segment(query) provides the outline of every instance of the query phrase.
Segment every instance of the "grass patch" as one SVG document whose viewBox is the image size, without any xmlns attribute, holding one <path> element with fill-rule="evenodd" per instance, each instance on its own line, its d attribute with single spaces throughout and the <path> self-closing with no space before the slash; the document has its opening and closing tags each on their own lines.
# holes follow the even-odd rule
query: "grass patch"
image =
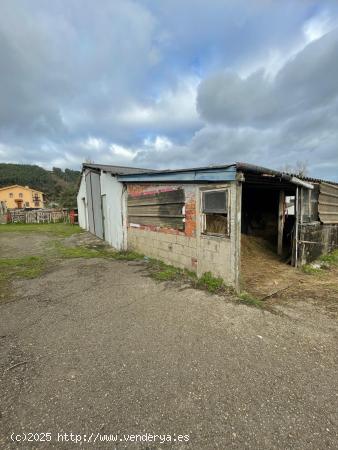
<svg viewBox="0 0 338 450">
<path fill-rule="evenodd" d="M 144 255 L 131 251 L 121 251 L 119 252 L 106 252 L 106 257 L 118 260 L 131 261 L 141 260 L 144 259 Z"/>
<path fill-rule="evenodd" d="M 180 279 L 182 279 L 184 275 L 184 271 L 178 268 L 171 265 L 166 264 L 161 261 L 151 258 L 145 258 L 148 263 L 147 268 L 151 277 L 152 278 L 159 281 L 174 281 Z"/>
<path fill-rule="evenodd" d="M 162 281 L 172 281 L 177 280 L 183 276 L 183 272 L 179 269 L 172 266 L 165 266 L 167 267 L 162 267 L 160 270 L 156 270 L 152 272 L 152 277 L 157 280 Z"/>
<path fill-rule="evenodd" d="M 225 289 L 226 287 L 222 278 L 216 277 L 215 277 L 210 273 L 212 272 L 205 272 L 197 281 L 197 287 L 208 290 L 209 292 L 214 293 L 219 292 Z"/>
<path fill-rule="evenodd" d="M 130 251 L 126 251 L 116 252 L 110 250 L 104 245 L 95 247 L 87 246 L 83 246 L 69 247 L 63 246 L 60 242 L 56 241 L 54 244 L 57 252 L 57 256 L 64 258 L 82 258 L 86 259 L 95 258 L 104 258 L 120 260 L 131 261 L 139 260 L 143 259 L 143 255 L 135 252 Z"/>
<path fill-rule="evenodd" d="M 162 261 L 151 258 L 146 258 L 148 263 L 147 268 L 151 277 L 159 281 L 180 281 L 185 282 L 192 285 L 196 287 L 195 285 L 198 279 L 196 273 L 192 271 L 185 269 L 181 269 L 171 265 L 166 264 Z"/>
<path fill-rule="evenodd" d="M 8 224 L 0 224 L 0 233 L 14 232 L 17 233 L 35 232 L 38 233 L 50 233 L 57 236 L 63 237 L 67 237 L 83 232 L 83 230 L 77 225 L 73 225 L 65 223 L 34 224 L 12 223 Z"/>
<path fill-rule="evenodd" d="M 323 262 L 330 266 L 338 266 L 338 250 L 336 250 L 332 252 L 321 256 L 319 259 L 319 261 Z"/>
<path fill-rule="evenodd" d="M 264 301 L 260 300 L 249 293 L 245 291 L 244 291 L 240 293 L 238 297 L 239 301 L 248 305 L 254 306 L 257 307 L 261 307 L 263 306 L 263 302 Z"/>
<path fill-rule="evenodd" d="M 302 268 L 301 268 L 304 273 L 309 275 L 313 275 L 322 273 L 322 270 L 323 269 L 314 267 L 310 264 L 305 264 L 307 265 L 303 265 Z"/>
<path fill-rule="evenodd" d="M 101 249 L 97 249 L 89 248 L 83 246 L 71 247 L 67 247 L 63 246 L 60 242 L 55 242 L 55 247 L 57 251 L 57 256 L 67 259 L 70 258 L 86 258 L 84 259 L 102 257 L 102 251 Z"/>
<path fill-rule="evenodd" d="M 10 292 L 9 285 L 10 281 L 16 278 L 20 278 L 31 279 L 36 278 L 41 275 L 45 267 L 45 261 L 42 257 L 30 256 L 29 257 L 17 258 L 0 258 L 0 299 L 2 299 L 10 296 Z"/>
<path fill-rule="evenodd" d="M 195 272 L 184 269 L 181 269 L 164 263 L 158 260 L 149 258 L 148 261 L 148 269 L 151 277 L 159 281 L 181 281 L 191 285 L 194 288 L 205 290 L 214 293 L 229 292 L 230 288 L 225 285 L 224 281 L 220 278 L 215 277 L 209 272 L 203 274 L 202 277 L 198 278 Z"/>
<path fill-rule="evenodd" d="M 324 271 L 330 269 L 330 268 L 338 266 L 338 249 L 333 251 L 318 258 L 319 259 L 311 263 L 302 266 L 302 268 L 301 268 L 303 272 L 309 275 L 319 275 L 324 273 Z"/>
</svg>

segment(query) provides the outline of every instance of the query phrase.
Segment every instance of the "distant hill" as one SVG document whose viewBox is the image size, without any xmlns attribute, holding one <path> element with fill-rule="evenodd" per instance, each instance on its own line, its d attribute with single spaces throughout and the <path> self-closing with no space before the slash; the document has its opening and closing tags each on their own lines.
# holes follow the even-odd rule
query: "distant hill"
<svg viewBox="0 0 338 450">
<path fill-rule="evenodd" d="M 76 207 L 76 203 L 77 187 L 81 172 L 68 169 L 63 170 L 55 167 L 50 171 L 36 165 L 12 164 L 0 163 L 0 187 L 16 184 L 30 187 L 41 191 L 45 193 L 47 202 L 57 202 L 60 206 L 69 208 Z"/>
</svg>

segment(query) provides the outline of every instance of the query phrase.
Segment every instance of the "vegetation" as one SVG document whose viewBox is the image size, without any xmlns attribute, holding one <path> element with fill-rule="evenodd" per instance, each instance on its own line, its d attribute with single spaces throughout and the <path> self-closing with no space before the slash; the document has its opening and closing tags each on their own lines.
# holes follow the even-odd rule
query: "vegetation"
<svg viewBox="0 0 338 450">
<path fill-rule="evenodd" d="M 203 274 L 201 278 L 199 278 L 197 282 L 197 286 L 201 288 L 204 288 L 209 291 L 209 292 L 214 293 L 222 291 L 226 287 L 222 279 L 222 278 L 215 277 L 210 273 L 212 272 L 207 272 Z"/>
<path fill-rule="evenodd" d="M 66 237 L 83 232 L 79 226 L 64 223 L 60 223 L 38 224 L 32 224 L 14 223 L 9 224 L 0 224 L 0 233 L 14 232 L 15 233 L 35 232 L 40 233 L 51 233 L 56 236 Z"/>
<path fill-rule="evenodd" d="M 336 250 L 332 252 L 327 254 L 320 257 L 320 261 L 323 263 L 327 264 L 329 266 L 337 266 L 338 264 L 338 250 Z"/>
<path fill-rule="evenodd" d="M 253 296 L 249 293 L 245 291 L 244 291 L 240 293 L 238 299 L 239 297 L 240 302 L 250 305 L 258 307 L 262 307 L 263 305 L 263 301 Z"/>
<path fill-rule="evenodd" d="M 55 167 L 50 171 L 36 165 L 10 164 L 0 163 L 0 187 L 16 184 L 30 187 L 42 191 L 46 196 L 47 202 L 58 203 L 60 206 L 68 208 L 76 207 L 77 184 L 80 176 L 80 172 L 68 169 L 63 170 Z"/>
<path fill-rule="evenodd" d="M 206 290 L 211 293 L 224 294 L 231 295 L 233 299 L 255 307 L 261 307 L 265 303 L 246 292 L 242 292 L 239 296 L 236 296 L 233 289 L 225 284 L 222 278 L 215 277 L 209 272 L 204 273 L 199 279 L 196 273 L 185 269 L 181 269 L 152 258 L 145 257 L 144 255 L 131 251 L 114 251 L 104 243 L 72 246 L 68 246 L 60 239 L 52 242 L 52 248 L 47 248 L 45 257 L 28 257 L 17 259 L 8 259 L 0 258 L 0 298 L 4 296 L 8 285 L 8 281 L 15 277 L 34 278 L 40 275 L 47 266 L 49 262 L 56 258 L 68 259 L 79 258 L 101 258 L 125 261 L 143 261 L 147 263 L 146 269 L 150 277 L 160 282 L 173 281 L 180 282 L 193 288 Z M 58 224 L 9 224 L 0 226 L 0 232 L 46 232 L 58 237 L 69 237 L 82 231 L 78 226 L 74 226 L 67 224 L 60 223 Z"/>
<path fill-rule="evenodd" d="M 45 261 L 42 257 L 30 256 L 31 257 L 13 258 L 0 258 L 0 300 L 1 300 L 9 296 L 9 283 L 12 279 L 17 278 L 22 278 L 31 279 L 40 276 L 43 271 L 45 267 Z"/>
<path fill-rule="evenodd" d="M 310 275 L 320 274 L 322 271 L 323 270 L 319 267 L 315 267 L 311 264 L 305 264 L 307 265 L 303 265 L 302 268 L 301 268 L 304 273 Z"/>
<path fill-rule="evenodd" d="M 55 247 L 57 252 L 57 256 L 64 258 L 83 258 L 87 259 L 94 258 L 108 258 L 112 259 L 121 260 L 131 261 L 143 259 L 143 255 L 141 255 L 135 252 L 127 251 L 119 252 L 111 251 L 104 246 L 95 247 L 87 246 L 65 247 L 59 241 L 55 242 Z"/>
<path fill-rule="evenodd" d="M 332 267 L 334 267 L 338 266 L 338 250 L 334 250 L 333 252 L 323 255 L 316 261 L 312 263 L 302 266 L 302 271 L 307 274 L 311 275 L 318 274 L 322 274 L 324 270 L 328 270 Z"/>
</svg>

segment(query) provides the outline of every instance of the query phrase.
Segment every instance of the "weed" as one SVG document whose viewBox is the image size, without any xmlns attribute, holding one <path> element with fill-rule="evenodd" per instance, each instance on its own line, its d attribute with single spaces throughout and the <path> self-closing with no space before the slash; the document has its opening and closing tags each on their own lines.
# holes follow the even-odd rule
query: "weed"
<svg viewBox="0 0 338 450">
<path fill-rule="evenodd" d="M 261 307 L 263 306 L 263 302 L 249 293 L 245 291 L 244 291 L 240 293 L 238 297 L 239 301 L 244 303 L 248 305 L 256 306 L 257 307 Z"/>
<path fill-rule="evenodd" d="M 302 267 L 302 271 L 307 274 L 310 275 L 323 274 L 323 270 L 326 270 L 333 266 L 338 266 L 338 250 L 336 250 L 332 252 L 321 256 L 316 262 L 309 264 L 303 265 Z"/>
<path fill-rule="evenodd" d="M 212 293 L 215 293 L 220 291 L 226 287 L 222 278 L 216 277 L 215 277 L 210 273 L 212 272 L 205 272 L 197 281 L 197 287 L 206 289 L 207 290 Z"/>
<path fill-rule="evenodd" d="M 63 246 L 60 242 L 55 242 L 55 246 L 57 251 L 58 256 L 62 257 L 63 258 L 94 258 L 102 256 L 102 251 L 81 246 L 73 247 L 67 247 Z"/>
<path fill-rule="evenodd" d="M 143 259 L 143 255 L 130 251 L 125 251 L 117 252 L 111 251 L 104 245 L 96 247 L 85 246 L 67 247 L 63 246 L 60 242 L 56 241 L 54 245 L 57 251 L 57 256 L 64 258 L 83 258 L 87 259 L 92 258 L 108 258 L 112 259 L 121 260 L 131 261 Z"/>
<path fill-rule="evenodd" d="M 0 258 L 0 299 L 5 297 L 9 295 L 9 283 L 12 279 L 17 278 L 22 278 L 31 279 L 40 276 L 43 271 L 45 267 L 45 261 L 42 257 L 30 256 L 31 257 L 15 258 Z"/>
<path fill-rule="evenodd" d="M 160 281 L 172 281 L 178 279 L 182 274 L 181 270 L 171 266 L 167 266 L 169 267 L 162 269 L 164 270 L 156 271 L 153 274 L 153 278 L 154 278 Z"/>
<path fill-rule="evenodd" d="M 142 260 L 144 257 L 144 255 L 131 251 L 127 251 L 113 252 L 105 251 L 105 256 L 113 259 L 120 260 L 131 261 Z"/>
<path fill-rule="evenodd" d="M 338 250 L 336 250 L 332 252 L 325 255 L 322 255 L 319 259 L 320 261 L 325 263 L 328 265 L 338 265 Z"/>
<path fill-rule="evenodd" d="M 312 275 L 319 274 L 323 271 L 319 268 L 317 268 L 310 264 L 307 264 L 302 266 L 302 270 L 305 274 Z"/>
</svg>

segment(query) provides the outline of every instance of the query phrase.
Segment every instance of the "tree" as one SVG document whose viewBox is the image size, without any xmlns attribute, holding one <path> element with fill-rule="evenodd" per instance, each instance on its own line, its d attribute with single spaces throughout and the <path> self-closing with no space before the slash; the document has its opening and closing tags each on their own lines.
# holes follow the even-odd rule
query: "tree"
<svg viewBox="0 0 338 450">
<path fill-rule="evenodd" d="M 285 164 L 281 170 L 284 172 L 293 174 L 301 177 L 305 177 L 308 176 L 309 171 L 308 170 L 308 163 L 305 161 L 297 161 L 293 164 Z"/>
</svg>

